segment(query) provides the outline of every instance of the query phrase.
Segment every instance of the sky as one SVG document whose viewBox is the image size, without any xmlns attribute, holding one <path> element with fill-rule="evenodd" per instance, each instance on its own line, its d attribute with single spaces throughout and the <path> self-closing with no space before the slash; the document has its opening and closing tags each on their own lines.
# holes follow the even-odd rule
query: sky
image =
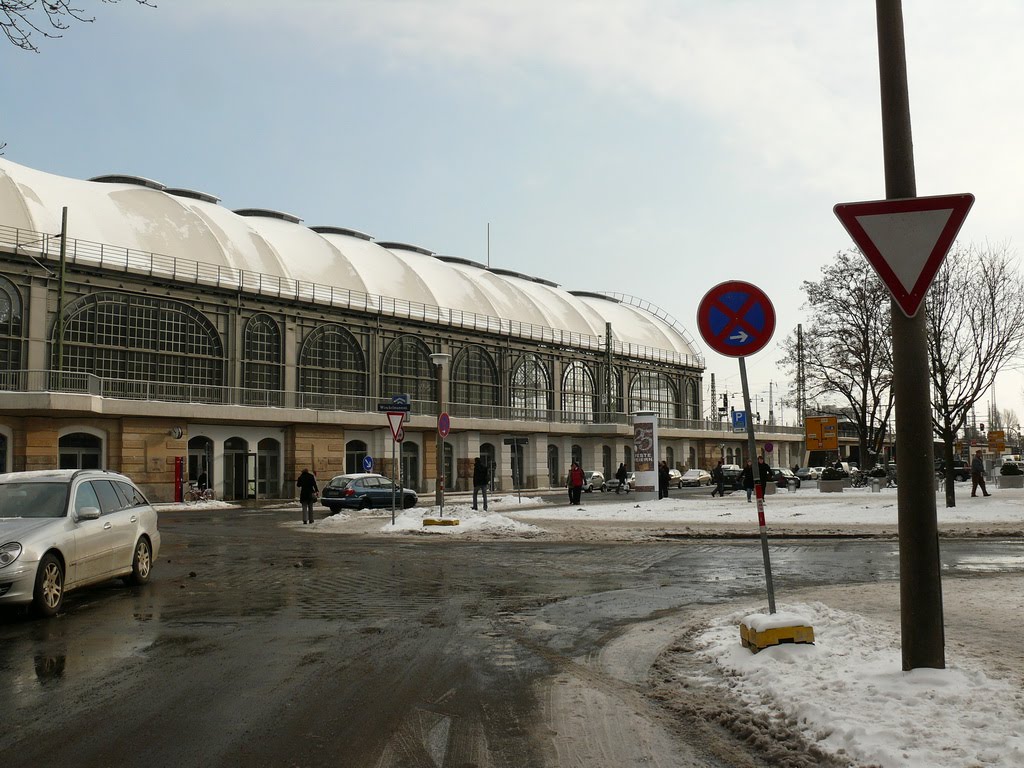
<svg viewBox="0 0 1024 768">
<path fill-rule="evenodd" d="M 806 319 L 801 281 L 814 280 L 837 252 L 853 246 L 831 209 L 836 203 L 884 198 L 874 3 L 737 0 L 573 0 L 555 4 L 534 0 L 291 0 L 160 0 L 155 8 L 82 0 L 96 23 L 75 25 L 58 40 L 38 39 L 39 54 L 0 45 L 1 141 L 8 160 L 75 179 L 120 172 L 215 194 L 227 208 L 270 208 L 295 214 L 307 225 L 335 225 L 555 281 L 567 290 L 614 291 L 649 301 L 680 323 L 706 357 L 705 393 L 740 393 L 739 364 L 707 348 L 697 329 L 696 311 L 703 294 L 724 280 L 743 279 L 765 290 L 777 313 L 776 333 L 765 349 L 746 359 L 752 409 L 765 415 L 770 395 L 776 419 L 792 423 L 792 373 L 778 366 L 779 343 Z M 1021 237 L 1019 128 L 1024 107 L 1017 48 L 1024 31 L 1024 6 L 1012 0 L 903 0 L 918 195 L 973 193 L 977 200 L 960 233 L 960 243 L 1017 250 Z M 996 404 L 1024 416 L 1024 375 L 1007 372 L 996 382 Z"/>
<path fill-rule="evenodd" d="M 887 768 L 974 768 L 980 765 L 1009 768 L 1024 764 L 1024 703 L 1019 682 L 1006 677 L 1014 663 L 984 654 L 977 643 L 946 641 L 946 669 L 903 671 L 899 624 L 822 602 L 789 602 L 782 593 L 774 616 L 759 602 L 721 604 L 688 646 L 712 668 L 698 684 L 716 687 L 773 726 L 772 738 L 783 743 L 796 733 L 828 753 Z M 377 525 L 362 529 L 392 535 L 527 537 L 542 535 L 549 521 L 578 521 L 577 530 L 606 521 L 625 526 L 632 522 L 660 522 L 668 527 L 747 522 L 756 533 L 756 506 L 738 492 L 717 500 L 701 493 L 640 502 L 633 494 L 609 503 L 568 506 L 559 497 L 492 496 L 488 512 L 473 512 L 466 501 L 454 496 L 443 516 L 460 520 L 460 525 L 424 526 L 423 518 L 439 516 L 436 507 L 399 510 L 392 525 L 389 510 L 330 515 L 318 509 L 314 526 L 302 526 L 296 503 L 294 520 L 281 524 L 307 535 L 353 534 L 353 526 L 365 525 L 368 514 L 377 517 Z M 822 494 L 811 488 L 766 497 L 765 510 L 769 531 L 800 523 L 840 531 L 851 524 L 897 528 L 896 489 L 847 488 L 841 493 Z M 971 499 L 960 482 L 958 507 L 946 510 L 938 499 L 940 525 L 963 522 L 982 532 L 988 524 L 1020 523 L 1024 518 L 1024 490 L 993 488 L 992 497 Z M 947 615 L 970 616 L 970 601 L 992 601 L 1005 609 L 1009 621 L 1024 608 L 1019 579 L 1024 557 L 1000 562 L 999 569 L 1010 569 L 1009 593 L 988 593 L 988 582 L 973 580 L 965 587 L 944 578 L 943 600 Z M 766 648 L 755 655 L 739 643 L 739 623 L 752 627 L 812 626 L 815 644 L 792 644 Z M 694 682 L 680 681 L 679 697 L 692 697 Z M 974 564 L 979 573 L 991 567 L 981 557 Z"/>
</svg>

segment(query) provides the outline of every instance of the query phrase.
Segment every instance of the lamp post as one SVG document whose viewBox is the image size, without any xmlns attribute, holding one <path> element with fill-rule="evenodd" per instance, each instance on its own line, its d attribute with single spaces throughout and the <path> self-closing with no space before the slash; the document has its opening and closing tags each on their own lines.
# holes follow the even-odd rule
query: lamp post
<svg viewBox="0 0 1024 768">
<path fill-rule="evenodd" d="M 434 353 L 429 355 L 430 363 L 434 366 L 437 394 L 437 414 L 438 418 L 446 411 L 446 379 L 445 372 L 450 360 L 450 355 L 445 353 Z M 436 434 L 436 453 L 435 504 L 439 509 L 443 509 L 444 479 L 444 440 L 439 429 Z"/>
</svg>

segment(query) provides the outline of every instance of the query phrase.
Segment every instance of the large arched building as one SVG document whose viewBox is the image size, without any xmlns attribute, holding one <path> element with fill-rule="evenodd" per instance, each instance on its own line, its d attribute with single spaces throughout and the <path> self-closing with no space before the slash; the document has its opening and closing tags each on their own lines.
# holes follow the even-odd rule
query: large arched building
<svg viewBox="0 0 1024 768">
<path fill-rule="evenodd" d="M 322 476 L 361 469 L 368 455 L 377 471 L 393 475 L 392 455 L 400 461 L 404 484 L 426 491 L 434 489 L 437 418 L 441 406 L 451 415 L 451 430 L 443 449 L 447 488 L 467 488 L 476 456 L 491 461 L 498 488 L 560 486 L 571 458 L 607 474 L 632 461 L 630 413 L 647 409 L 660 415 L 662 457 L 673 466 L 705 466 L 726 450 L 742 455 L 742 440 L 702 417 L 702 357 L 685 330 L 667 314 L 630 297 L 568 291 L 544 280 L 331 226 L 306 227 L 296 216 L 264 209 L 227 210 L 211 195 L 129 176 L 108 176 L 82 181 L 40 172 L 0 158 L 0 470 L 100 466 L 127 472 L 156 499 L 173 499 L 176 464 L 194 478 L 204 471 L 220 498 L 291 497 L 296 473 L 307 466 Z M 398 448 L 380 405 L 407 394 L 412 407 Z M 773 427 L 779 448 L 798 455 L 800 437 Z M 527 438 L 520 448 L 505 443 L 512 437 Z"/>
</svg>

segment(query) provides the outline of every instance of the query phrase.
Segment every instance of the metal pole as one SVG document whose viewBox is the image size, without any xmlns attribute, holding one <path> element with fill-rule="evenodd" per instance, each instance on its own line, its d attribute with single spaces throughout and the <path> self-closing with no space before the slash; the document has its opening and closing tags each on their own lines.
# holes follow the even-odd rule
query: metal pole
<svg viewBox="0 0 1024 768">
<path fill-rule="evenodd" d="M 64 363 L 63 359 L 64 343 L 63 337 L 64 331 L 64 320 L 63 316 L 65 300 L 65 285 L 67 238 L 67 221 L 68 209 L 65 205 L 62 210 L 62 217 L 59 258 L 58 300 L 57 305 L 56 330 L 56 364 L 58 375 L 61 379 Z"/>
<path fill-rule="evenodd" d="M 902 658 L 904 671 L 920 667 L 945 668 L 940 563 L 934 481 L 934 464 L 926 316 L 924 304 L 912 319 L 905 316 L 894 299 L 891 304 L 896 432 L 900 437 L 898 500 L 898 526 L 900 543 Z M 901 0 L 876 0 L 881 106 L 886 199 L 917 197 Z"/>
<path fill-rule="evenodd" d="M 396 492 L 394 480 L 393 479 L 392 484 L 393 489 L 392 494 L 392 504 L 391 508 L 392 526 L 395 526 L 396 508 Z M 396 447 L 396 442 L 393 438 L 392 449 L 392 476 L 394 474 Z"/>
<path fill-rule="evenodd" d="M 748 451 L 751 461 L 758 517 L 762 553 L 764 565 L 770 614 L 776 613 L 775 600 L 764 510 L 764 501 L 763 488 L 760 482 L 758 464 L 756 460 L 756 446 L 753 422 L 750 416 L 750 404 L 749 393 L 745 363 L 745 357 L 738 357 L 746 418 L 748 445 Z M 764 482 L 769 482 L 767 477 Z"/>
</svg>

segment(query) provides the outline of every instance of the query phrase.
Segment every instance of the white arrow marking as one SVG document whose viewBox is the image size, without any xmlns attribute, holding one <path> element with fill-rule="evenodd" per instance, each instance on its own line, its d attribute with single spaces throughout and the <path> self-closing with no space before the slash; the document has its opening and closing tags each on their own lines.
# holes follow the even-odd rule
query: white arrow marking
<svg viewBox="0 0 1024 768">
<path fill-rule="evenodd" d="M 749 335 L 741 329 L 740 329 L 737 334 L 729 337 L 729 340 L 736 340 L 742 343 L 746 341 Z"/>
</svg>

